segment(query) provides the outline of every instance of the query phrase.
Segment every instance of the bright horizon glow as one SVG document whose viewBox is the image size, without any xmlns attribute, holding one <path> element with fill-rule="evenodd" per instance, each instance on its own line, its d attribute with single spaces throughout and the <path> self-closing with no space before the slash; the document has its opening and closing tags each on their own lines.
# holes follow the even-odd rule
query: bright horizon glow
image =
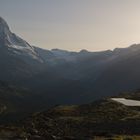
<svg viewBox="0 0 140 140">
<path fill-rule="evenodd" d="M 97 51 L 104 50 L 113 49 L 117 47 L 122 48 L 130 46 L 131 44 L 140 43 L 140 17 L 139 19 L 140 11 L 140 7 L 139 9 L 140 1 L 138 0 L 76 0 L 26 0 L 22 1 L 16 0 L 0 0 L 0 16 L 6 20 L 9 25 L 11 30 L 15 33 L 20 36 L 32 45 L 47 49 L 51 49 L 56 48 L 67 50 L 78 51 L 82 49 L 86 49 L 90 51 Z"/>
</svg>

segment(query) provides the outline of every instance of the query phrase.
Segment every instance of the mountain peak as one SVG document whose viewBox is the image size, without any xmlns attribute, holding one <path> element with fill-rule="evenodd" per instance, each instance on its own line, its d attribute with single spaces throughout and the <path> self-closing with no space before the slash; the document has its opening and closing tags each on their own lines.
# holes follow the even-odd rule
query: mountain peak
<svg viewBox="0 0 140 140">
<path fill-rule="evenodd" d="M 1 17 L 0 18 L 0 35 L 7 34 L 9 31 L 9 27 L 6 21 Z"/>
<path fill-rule="evenodd" d="M 81 49 L 79 53 L 88 53 L 90 52 L 85 49 L 82 49 L 82 51 Z"/>
<path fill-rule="evenodd" d="M 0 18 L 0 24 L 3 24 L 8 26 L 6 21 L 1 17 Z"/>
<path fill-rule="evenodd" d="M 39 55 L 35 52 L 34 47 L 33 47 L 24 40 L 15 34 L 11 32 L 7 23 L 1 16 L 0 19 L 0 48 L 7 48 L 4 50 L 8 51 L 7 50 L 11 52 L 13 54 L 17 56 L 17 55 L 21 57 L 24 57 L 26 61 L 27 57 L 28 57 L 32 59 L 37 59 L 35 60 L 43 61 L 37 56 Z M 26 59 L 25 57 L 26 55 Z"/>
</svg>

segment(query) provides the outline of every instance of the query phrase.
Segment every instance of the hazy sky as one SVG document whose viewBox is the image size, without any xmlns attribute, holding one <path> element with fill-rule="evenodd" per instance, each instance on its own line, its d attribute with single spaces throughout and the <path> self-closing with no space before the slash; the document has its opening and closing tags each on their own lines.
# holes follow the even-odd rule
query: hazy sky
<svg viewBox="0 0 140 140">
<path fill-rule="evenodd" d="M 48 49 L 55 48 L 74 50 L 87 49 L 93 51 L 99 50 L 112 49 L 116 47 L 126 47 L 134 43 L 140 43 L 140 0 L 0 0 L 0 15 L 7 21 L 11 28 L 11 30 L 26 40 L 31 44 Z"/>
</svg>

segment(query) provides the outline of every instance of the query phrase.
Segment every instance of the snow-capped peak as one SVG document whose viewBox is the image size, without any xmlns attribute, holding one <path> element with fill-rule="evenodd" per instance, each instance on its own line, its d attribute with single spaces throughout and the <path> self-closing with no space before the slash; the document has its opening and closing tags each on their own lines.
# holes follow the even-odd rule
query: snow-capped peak
<svg viewBox="0 0 140 140">
<path fill-rule="evenodd" d="M 35 59 L 39 60 L 38 54 L 36 52 L 32 46 L 24 40 L 18 36 L 11 32 L 8 25 L 4 19 L 0 17 L 0 48 L 3 47 L 5 47 L 14 54 L 17 55 L 19 55 L 29 57 L 33 59 Z"/>
</svg>

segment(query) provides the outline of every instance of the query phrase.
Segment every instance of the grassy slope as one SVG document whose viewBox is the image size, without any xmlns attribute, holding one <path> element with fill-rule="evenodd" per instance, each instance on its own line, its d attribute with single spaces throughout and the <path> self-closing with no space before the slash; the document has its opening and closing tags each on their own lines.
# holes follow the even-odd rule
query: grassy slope
<svg viewBox="0 0 140 140">
<path fill-rule="evenodd" d="M 51 135 L 51 136 L 64 137 L 72 137 L 83 140 L 81 139 L 91 138 L 95 135 L 105 136 L 110 135 L 118 134 L 119 135 L 125 134 L 128 135 L 132 135 L 134 134 L 139 135 L 140 129 L 140 112 L 136 109 L 127 107 L 123 105 L 116 102 L 112 101 L 109 99 L 105 100 L 103 100 L 88 104 L 77 106 L 71 105 L 73 106 L 58 106 L 54 108 L 49 110 L 46 112 L 34 114 L 33 116 L 26 121 L 26 125 L 25 126 L 26 130 L 31 131 L 36 135 L 40 135 L 45 137 L 45 131 Z"/>
<path fill-rule="evenodd" d="M 22 139 L 29 138 L 29 140 L 32 139 L 40 138 L 41 140 L 46 139 L 50 140 L 61 139 L 86 140 L 91 138 L 93 139 L 95 135 L 99 135 L 98 140 L 107 139 L 113 136 L 115 140 L 122 140 L 128 137 L 135 140 L 139 139 L 140 137 L 132 136 L 127 135 L 140 135 L 140 111 L 139 107 L 128 107 L 122 104 L 116 102 L 109 99 L 103 99 L 105 100 L 96 101 L 90 104 L 79 105 L 63 106 L 57 106 L 44 112 L 39 112 L 29 117 L 21 123 L 20 121 L 16 125 L 0 126 L 0 138 L 3 136 L 19 137 Z M 133 95 L 129 95 L 129 98 L 136 98 L 138 96 L 131 94 Z M 121 94 L 121 97 L 126 97 L 126 93 L 125 96 Z M 118 137 L 114 136 L 115 135 L 119 135 Z"/>
</svg>

